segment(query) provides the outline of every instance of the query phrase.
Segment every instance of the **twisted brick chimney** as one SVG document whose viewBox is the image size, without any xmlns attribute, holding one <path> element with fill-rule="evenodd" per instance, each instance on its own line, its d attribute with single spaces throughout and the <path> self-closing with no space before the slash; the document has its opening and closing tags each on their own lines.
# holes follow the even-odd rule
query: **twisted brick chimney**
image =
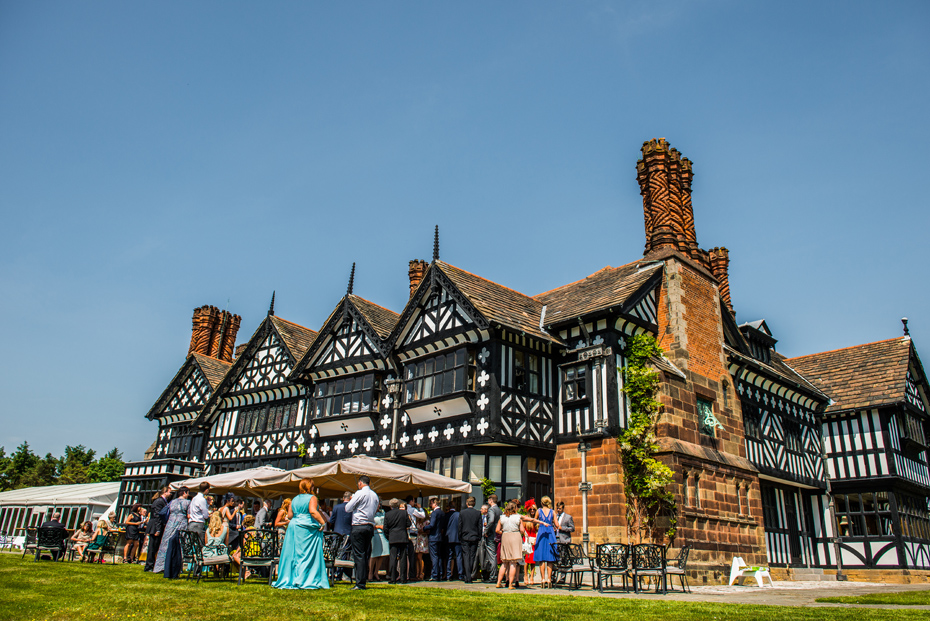
<svg viewBox="0 0 930 621">
<path fill-rule="evenodd" d="M 228 362 L 233 360 L 236 336 L 241 322 L 241 317 L 219 309 L 213 306 L 202 306 L 194 310 L 192 321 L 192 335 L 188 354 L 196 353 Z"/>
<path fill-rule="evenodd" d="M 424 260 L 410 260 L 408 271 L 410 290 L 410 298 L 414 295 L 416 289 L 424 277 L 428 267 L 428 263 Z"/>
<path fill-rule="evenodd" d="M 724 247 L 715 247 L 709 251 L 709 261 L 711 272 L 717 280 L 720 294 L 722 300 L 732 314 L 733 308 L 731 300 L 728 272 L 729 258 L 728 253 L 728 249 Z"/>
<path fill-rule="evenodd" d="M 645 142 L 642 147 L 643 158 L 637 162 L 637 177 L 643 198 L 646 239 L 645 254 L 667 248 L 674 249 L 704 264 L 704 256 L 697 245 L 691 196 L 693 174 L 691 161 L 684 157 L 675 149 L 670 147 L 664 137 Z"/>
</svg>

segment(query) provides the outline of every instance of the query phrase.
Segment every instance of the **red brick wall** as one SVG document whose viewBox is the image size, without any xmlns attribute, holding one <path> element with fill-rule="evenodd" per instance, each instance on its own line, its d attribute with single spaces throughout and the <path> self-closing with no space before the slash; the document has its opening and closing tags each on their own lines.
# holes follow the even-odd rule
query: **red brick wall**
<svg viewBox="0 0 930 621">
<path fill-rule="evenodd" d="M 587 454 L 587 479 L 594 487 L 588 495 L 588 519 L 591 541 L 596 543 L 626 541 L 625 500 L 621 481 L 622 477 L 618 441 L 614 438 L 590 439 L 591 450 Z M 578 484 L 581 480 L 581 457 L 577 442 L 558 446 L 554 463 L 554 502 L 565 502 L 566 512 L 573 517 L 576 530 L 573 537 L 573 542 L 580 543 L 582 535 L 582 496 L 578 489 Z"/>
</svg>

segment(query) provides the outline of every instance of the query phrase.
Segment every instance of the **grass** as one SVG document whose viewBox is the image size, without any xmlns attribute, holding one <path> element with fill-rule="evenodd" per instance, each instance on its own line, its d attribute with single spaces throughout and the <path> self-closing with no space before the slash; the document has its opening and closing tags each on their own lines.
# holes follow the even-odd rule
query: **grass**
<svg viewBox="0 0 930 621">
<path fill-rule="evenodd" d="M 405 621 L 431 619 L 469 620 L 569 621 L 646 619 L 656 621 L 836 620 L 847 619 L 850 611 L 840 608 L 802 608 L 671 601 L 660 598 L 630 599 L 470 592 L 376 584 L 364 592 L 352 592 L 344 582 L 325 592 L 278 591 L 259 581 L 236 587 L 233 581 L 169 581 L 158 575 L 143 573 L 138 566 L 40 562 L 0 553 L 0 619 L 51 619 L 64 621 L 93 619 L 184 620 L 286 620 L 298 618 L 349 620 Z M 870 610 L 866 613 L 870 619 L 927 619 L 925 610 Z"/>
<path fill-rule="evenodd" d="M 930 605 L 930 590 L 913 591 L 889 593 L 877 593 L 854 596 L 849 596 L 818 598 L 816 602 L 831 603 L 862 604 L 889 605 Z"/>
</svg>

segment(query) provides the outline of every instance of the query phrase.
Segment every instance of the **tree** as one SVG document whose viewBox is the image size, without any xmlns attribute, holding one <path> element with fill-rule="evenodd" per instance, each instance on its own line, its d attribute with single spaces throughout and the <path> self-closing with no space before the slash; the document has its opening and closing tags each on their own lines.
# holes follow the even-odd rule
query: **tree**
<svg viewBox="0 0 930 621">
<path fill-rule="evenodd" d="M 125 464 L 122 458 L 122 453 L 115 447 L 87 467 L 87 473 L 89 482 L 101 482 L 118 481 L 123 476 L 125 469 Z"/>
<path fill-rule="evenodd" d="M 33 454 L 27 442 L 23 442 L 10 457 L 8 464 L 3 474 L 3 482 L 5 489 L 17 489 L 24 486 L 22 480 L 28 472 L 32 470 L 37 463 L 41 461 L 39 457 Z"/>
<path fill-rule="evenodd" d="M 37 456 L 33 465 L 21 478 L 18 485 L 21 488 L 54 485 L 57 481 L 57 474 L 59 462 L 51 453 L 47 453 L 44 459 L 39 459 Z"/>
<path fill-rule="evenodd" d="M 664 354 L 655 338 L 648 334 L 640 334 L 630 338 L 625 354 L 627 361 L 623 391 L 628 395 L 630 406 L 630 413 L 627 427 L 619 437 L 627 506 L 627 528 L 630 541 L 636 540 L 640 542 L 645 538 L 653 540 L 662 535 L 674 539 L 677 521 L 677 506 L 673 494 L 666 489 L 673 481 L 673 474 L 670 468 L 655 458 L 658 448 L 655 431 L 658 417 L 662 410 L 662 404 L 655 398 L 659 389 L 659 375 L 650 365 L 650 359 Z M 657 533 L 659 515 L 668 518 L 668 527 L 664 533 Z"/>
<path fill-rule="evenodd" d="M 0 491 L 6 491 L 11 489 L 7 479 L 7 471 L 10 469 L 12 462 L 11 458 L 6 455 L 5 451 L 5 447 L 0 446 Z"/>
<path fill-rule="evenodd" d="M 94 463 L 95 451 L 82 445 L 75 446 L 66 446 L 65 450 L 65 454 L 59 461 L 59 478 L 58 482 L 61 484 L 79 484 L 92 482 L 87 469 Z"/>
</svg>

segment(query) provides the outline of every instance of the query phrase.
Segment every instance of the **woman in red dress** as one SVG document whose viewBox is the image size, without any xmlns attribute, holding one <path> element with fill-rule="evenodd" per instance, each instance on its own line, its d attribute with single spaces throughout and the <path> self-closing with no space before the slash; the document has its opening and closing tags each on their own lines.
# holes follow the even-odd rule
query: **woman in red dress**
<svg viewBox="0 0 930 621">
<path fill-rule="evenodd" d="M 535 523 L 528 522 L 525 524 L 524 547 L 524 551 L 529 551 L 524 555 L 525 569 L 525 583 L 527 586 L 535 584 L 535 573 L 534 552 L 536 535 L 538 527 Z M 535 499 L 531 499 L 527 500 L 524 507 L 529 517 L 535 519 L 537 511 Z"/>
</svg>

